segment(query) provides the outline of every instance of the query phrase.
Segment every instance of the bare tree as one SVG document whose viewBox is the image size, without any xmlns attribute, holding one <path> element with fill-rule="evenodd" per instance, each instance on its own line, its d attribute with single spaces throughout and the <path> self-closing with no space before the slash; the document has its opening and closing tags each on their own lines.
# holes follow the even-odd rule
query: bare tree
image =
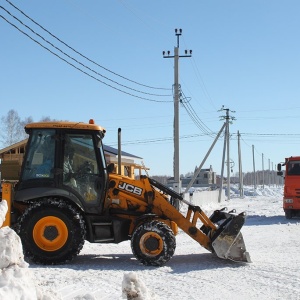
<svg viewBox="0 0 300 300">
<path fill-rule="evenodd" d="M 21 132 L 21 122 L 20 118 L 18 114 L 15 110 L 11 109 L 6 116 L 2 116 L 1 119 L 1 124 L 2 126 L 0 135 L 1 137 L 1 141 L 4 146 L 8 146 L 13 144 L 21 140 L 20 136 Z"/>
<path fill-rule="evenodd" d="M 25 131 L 24 128 L 26 124 L 31 123 L 33 122 L 33 118 L 31 116 L 24 119 L 24 120 L 20 122 L 21 131 L 20 136 L 20 140 L 26 139 L 28 136 Z"/>
<path fill-rule="evenodd" d="M 46 122 L 55 121 L 53 120 L 48 116 L 43 116 L 40 120 L 40 122 Z"/>
<path fill-rule="evenodd" d="M 25 131 L 24 128 L 26 124 L 33 122 L 33 121 L 32 117 L 28 117 L 23 120 L 21 120 L 16 110 L 12 109 L 10 110 L 9 110 L 6 116 L 2 116 L 1 119 L 1 123 L 0 140 L 2 144 L 2 146 L 6 147 L 18 142 L 27 138 L 28 136 Z"/>
<path fill-rule="evenodd" d="M 24 128 L 26 124 L 31 123 L 33 122 L 33 118 L 31 116 L 27 117 L 23 120 L 21 120 L 16 110 L 12 109 L 10 109 L 6 116 L 2 116 L 1 118 L 0 133 L 0 142 L 2 147 L 6 147 L 16 143 L 27 138 L 28 136 L 25 131 Z M 45 122 L 56 121 L 55 119 L 51 119 L 49 116 L 45 116 L 41 118 L 40 122 Z"/>
</svg>

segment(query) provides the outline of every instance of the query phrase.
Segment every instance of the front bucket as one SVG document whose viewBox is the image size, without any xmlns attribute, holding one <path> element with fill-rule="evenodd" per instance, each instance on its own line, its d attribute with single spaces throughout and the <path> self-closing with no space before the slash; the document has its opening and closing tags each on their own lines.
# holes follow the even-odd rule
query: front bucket
<svg viewBox="0 0 300 300">
<path fill-rule="evenodd" d="M 245 221 L 245 214 L 242 213 L 231 218 L 226 219 L 220 226 L 213 237 L 212 247 L 217 256 L 224 259 L 227 259 L 239 262 L 251 262 L 250 256 L 246 249 L 243 238 L 242 234 L 240 231 Z"/>
</svg>

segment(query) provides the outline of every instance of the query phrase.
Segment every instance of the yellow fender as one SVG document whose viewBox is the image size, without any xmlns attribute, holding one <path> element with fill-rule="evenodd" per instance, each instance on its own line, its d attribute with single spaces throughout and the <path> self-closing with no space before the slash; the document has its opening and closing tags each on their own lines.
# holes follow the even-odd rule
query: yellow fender
<svg viewBox="0 0 300 300">
<path fill-rule="evenodd" d="M 2 226 L 2 227 L 11 225 L 11 212 L 12 198 L 12 194 L 13 184 L 9 182 L 2 182 L 1 187 L 2 185 L 2 200 L 6 200 L 7 201 L 8 209 L 7 213 L 5 217 L 5 220 Z"/>
</svg>

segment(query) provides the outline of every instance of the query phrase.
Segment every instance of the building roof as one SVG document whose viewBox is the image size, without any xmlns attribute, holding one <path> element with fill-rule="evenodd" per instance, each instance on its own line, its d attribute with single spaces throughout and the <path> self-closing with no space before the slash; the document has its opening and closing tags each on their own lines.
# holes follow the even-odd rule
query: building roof
<svg viewBox="0 0 300 300">
<path fill-rule="evenodd" d="M 15 148 L 21 147 L 25 147 L 26 144 L 28 140 L 29 139 L 25 139 L 21 141 L 11 145 L 2 149 L 0 149 L 0 155 L 10 151 L 11 150 Z M 118 155 L 118 149 L 111 147 L 112 146 L 103 145 L 104 151 L 105 152 L 109 154 L 116 155 Z M 127 157 L 139 159 L 143 159 L 142 158 L 135 155 L 131 154 L 127 152 L 121 151 L 121 155 Z"/>
<path fill-rule="evenodd" d="M 2 149 L 0 149 L 0 155 L 5 153 L 15 148 L 21 147 L 26 145 L 28 139 L 24 139 L 26 140 L 23 140 L 14 144 L 11 145 Z"/>
<path fill-rule="evenodd" d="M 104 150 L 106 153 L 115 154 L 113 155 L 118 155 L 118 149 L 111 147 L 112 146 L 103 145 Z M 121 155 L 124 156 L 130 157 L 133 158 L 141 159 L 143 158 L 134 155 L 127 152 L 121 151 Z"/>
</svg>

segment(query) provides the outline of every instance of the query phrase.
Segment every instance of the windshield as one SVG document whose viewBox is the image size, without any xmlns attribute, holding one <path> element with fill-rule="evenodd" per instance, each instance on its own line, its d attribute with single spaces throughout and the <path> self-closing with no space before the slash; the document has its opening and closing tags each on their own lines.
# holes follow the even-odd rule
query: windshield
<svg viewBox="0 0 300 300">
<path fill-rule="evenodd" d="M 22 180 L 34 179 L 39 178 L 54 178 L 53 167 L 54 169 L 55 153 L 55 131 L 51 129 L 37 129 L 39 130 L 34 130 L 28 143 L 30 144 L 28 152 L 26 157 L 25 165 L 22 177 Z"/>
<path fill-rule="evenodd" d="M 300 160 L 294 161 L 289 161 L 287 167 L 288 176 L 289 175 L 300 175 Z"/>
</svg>

